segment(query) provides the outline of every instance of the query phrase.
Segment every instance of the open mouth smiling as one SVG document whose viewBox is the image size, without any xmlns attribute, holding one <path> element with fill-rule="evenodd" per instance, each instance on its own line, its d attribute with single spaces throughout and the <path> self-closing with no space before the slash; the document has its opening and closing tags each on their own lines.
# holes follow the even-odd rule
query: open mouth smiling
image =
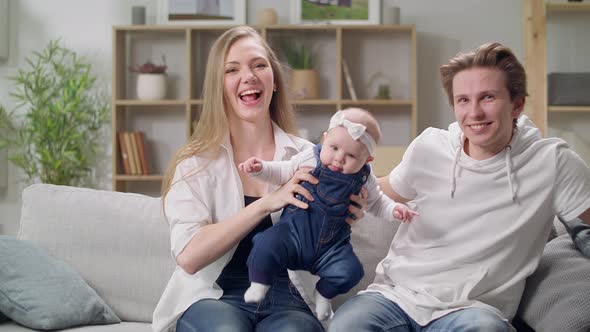
<svg viewBox="0 0 590 332">
<path fill-rule="evenodd" d="M 251 89 L 244 91 L 239 94 L 239 97 L 243 102 L 248 103 L 254 102 L 258 100 L 259 99 L 261 95 L 261 91 L 256 89 Z"/>
</svg>

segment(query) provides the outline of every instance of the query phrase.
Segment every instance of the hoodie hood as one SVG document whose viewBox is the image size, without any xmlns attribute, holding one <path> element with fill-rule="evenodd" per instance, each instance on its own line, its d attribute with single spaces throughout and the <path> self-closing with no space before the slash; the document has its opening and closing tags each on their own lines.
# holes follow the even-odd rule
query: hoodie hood
<svg viewBox="0 0 590 332">
<path fill-rule="evenodd" d="M 540 131 L 530 120 L 526 115 L 521 115 L 517 120 L 517 124 L 515 132 L 510 143 L 504 149 L 494 156 L 485 160 L 479 161 L 474 160 L 463 153 L 463 149 L 465 137 L 457 122 L 452 123 L 448 128 L 449 134 L 449 145 L 453 158 L 453 164 L 450 184 L 451 188 L 450 194 L 453 199 L 454 196 L 457 174 L 461 168 L 467 169 L 479 172 L 490 172 L 495 171 L 502 166 L 506 168 L 508 183 L 508 189 L 513 201 L 517 199 L 514 183 L 515 180 L 512 171 L 512 158 L 522 153 L 536 141 L 541 139 Z"/>
</svg>

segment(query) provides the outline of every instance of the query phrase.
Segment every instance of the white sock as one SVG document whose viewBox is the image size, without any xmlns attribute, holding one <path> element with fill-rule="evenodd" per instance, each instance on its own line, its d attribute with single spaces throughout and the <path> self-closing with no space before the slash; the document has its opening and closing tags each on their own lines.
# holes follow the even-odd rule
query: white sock
<svg viewBox="0 0 590 332">
<path fill-rule="evenodd" d="M 316 290 L 315 293 L 315 304 L 316 314 L 317 318 L 321 321 L 328 319 L 330 316 L 332 311 L 331 304 L 331 300 L 326 298 L 323 296 Z"/>
<path fill-rule="evenodd" d="M 254 282 L 252 282 L 250 287 L 247 290 L 244 295 L 244 298 L 245 302 L 250 303 L 260 303 L 264 298 L 268 290 L 270 289 L 270 285 L 265 285 L 260 283 Z"/>
</svg>

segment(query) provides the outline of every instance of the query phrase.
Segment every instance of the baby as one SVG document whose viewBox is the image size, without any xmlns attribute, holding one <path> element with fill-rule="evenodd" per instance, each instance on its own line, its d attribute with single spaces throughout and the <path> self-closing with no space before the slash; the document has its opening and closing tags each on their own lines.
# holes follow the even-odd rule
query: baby
<svg viewBox="0 0 590 332">
<path fill-rule="evenodd" d="M 319 320 L 328 319 L 332 311 L 330 302 L 333 297 L 347 292 L 359 282 L 365 273 L 350 243 L 350 227 L 346 221 L 351 194 L 358 194 L 364 184 L 369 192 L 367 210 L 375 216 L 391 220 L 409 221 L 417 214 L 405 205 L 394 202 L 382 193 L 368 163 L 372 161 L 376 143 L 380 138 L 379 124 L 369 112 L 355 107 L 338 112 L 331 118 L 328 131 L 323 133 L 323 144 L 319 144 L 294 156 L 291 160 L 274 162 L 252 157 L 239 165 L 239 169 L 258 179 L 277 184 L 282 184 L 288 181 L 300 167 L 313 167 L 311 174 L 319 180 L 319 184 L 301 183 L 314 197 L 313 202 L 300 195 L 296 197 L 309 205 L 307 209 L 301 209 L 291 204 L 284 208 L 280 221 L 270 228 L 254 237 L 253 246 L 247 261 L 251 285 L 244 296 L 246 302 L 261 302 L 272 283 L 273 276 L 286 268 L 293 270 L 305 270 L 321 277 L 315 286 L 316 314 Z"/>
</svg>

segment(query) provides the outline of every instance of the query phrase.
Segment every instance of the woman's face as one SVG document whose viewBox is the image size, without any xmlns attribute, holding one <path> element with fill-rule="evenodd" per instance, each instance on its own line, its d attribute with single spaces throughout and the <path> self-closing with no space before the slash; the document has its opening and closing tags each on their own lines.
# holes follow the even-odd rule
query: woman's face
<svg viewBox="0 0 590 332">
<path fill-rule="evenodd" d="M 254 38 L 246 37 L 235 42 L 230 48 L 226 56 L 224 66 L 224 93 L 227 104 L 232 108 L 228 114 L 230 121 L 233 119 L 239 119 L 251 122 L 256 122 L 270 117 L 269 110 L 270 102 L 273 94 L 274 84 L 274 76 L 266 51 Z"/>
<path fill-rule="evenodd" d="M 506 85 L 505 75 L 502 71 L 492 68 L 475 67 L 458 72 L 453 79 L 453 96 L 455 117 L 467 140 L 465 148 L 468 155 L 477 160 L 487 159 L 502 151 L 510 142 L 513 129 L 513 120 L 518 117 L 524 107 L 524 97 L 518 98 L 512 101 Z"/>
</svg>

